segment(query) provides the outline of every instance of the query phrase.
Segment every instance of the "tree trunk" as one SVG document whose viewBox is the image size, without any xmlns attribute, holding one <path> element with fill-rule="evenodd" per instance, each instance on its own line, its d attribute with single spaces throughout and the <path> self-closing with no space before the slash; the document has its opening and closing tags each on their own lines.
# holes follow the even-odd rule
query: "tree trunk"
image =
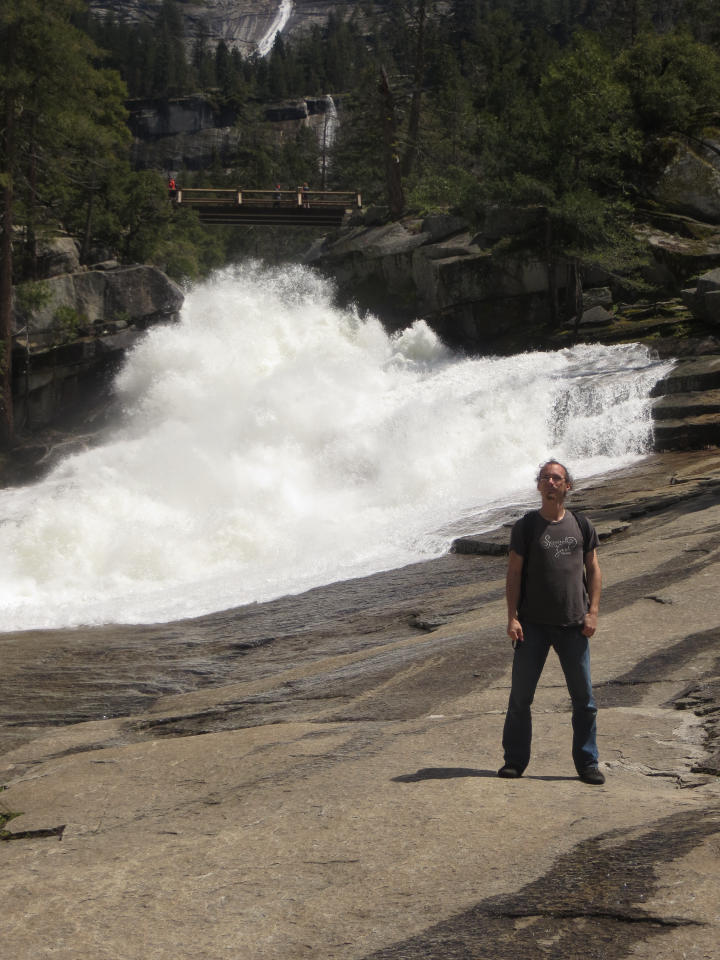
<svg viewBox="0 0 720 960">
<path fill-rule="evenodd" d="M 15 112 L 13 99 L 8 92 L 5 102 L 5 154 L 7 161 L 6 181 L 3 192 L 2 229 L 0 235 L 0 448 L 7 448 L 12 445 L 14 438 L 14 424 L 12 386 L 12 277 L 13 183 L 12 179 L 14 152 L 14 128 Z"/>
<path fill-rule="evenodd" d="M 31 121 L 30 132 L 28 162 L 28 194 L 25 236 L 25 245 L 22 274 L 23 279 L 29 278 L 33 280 L 37 279 L 37 247 L 36 224 L 37 200 L 37 152 L 36 139 L 37 117 L 33 116 Z"/>
<path fill-rule="evenodd" d="M 577 343 L 580 322 L 583 314 L 583 286 L 580 262 L 577 258 L 573 260 L 574 288 L 574 305 L 575 309 L 573 339 Z"/>
<path fill-rule="evenodd" d="M 417 12 L 417 32 L 414 63 L 413 90 L 409 114 L 408 137 L 408 142 L 403 158 L 401 171 L 404 178 L 410 176 L 414 167 L 418 152 L 419 134 L 423 81 L 425 70 L 425 35 L 426 13 L 425 0 L 419 0 Z"/>
<path fill-rule="evenodd" d="M 93 182 L 89 187 L 84 231 L 80 254 L 80 263 L 87 264 L 89 257 L 89 252 L 92 234 L 92 220 L 95 196 L 94 177 Z"/>
<path fill-rule="evenodd" d="M 384 66 L 381 70 L 381 79 L 379 85 L 379 89 L 381 96 L 382 122 L 384 149 L 384 160 L 388 201 L 391 215 L 396 218 L 402 215 L 405 206 L 397 141 L 397 125 L 396 121 L 394 103 L 386 71 Z"/>
<path fill-rule="evenodd" d="M 549 212 L 546 211 L 545 240 L 545 251 L 546 267 L 548 282 L 548 292 L 550 303 L 550 310 L 551 322 L 553 326 L 558 326 L 560 314 L 557 275 L 557 260 L 553 253 L 552 242 L 553 244 L 552 229 L 552 224 Z"/>
</svg>

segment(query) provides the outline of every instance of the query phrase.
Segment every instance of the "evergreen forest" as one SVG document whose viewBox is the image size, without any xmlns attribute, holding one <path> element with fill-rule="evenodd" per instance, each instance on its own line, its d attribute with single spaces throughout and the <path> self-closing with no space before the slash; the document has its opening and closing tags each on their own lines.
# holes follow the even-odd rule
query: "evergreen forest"
<svg viewBox="0 0 720 960">
<path fill-rule="evenodd" d="M 78 239 L 85 263 L 110 255 L 126 262 L 153 262 L 177 279 L 194 279 L 243 252 L 241 230 L 202 227 L 191 212 L 173 210 L 167 200 L 167 171 L 132 169 L 127 106 L 141 98 L 167 99 L 199 94 L 216 108 L 232 107 L 244 136 L 233 165 L 197 172 L 177 171 L 185 186 L 261 185 L 302 180 L 301 170 L 318 167 L 317 138 L 301 130 L 295 143 L 278 143 L 263 116 L 268 103 L 331 94 L 339 105 L 341 121 L 333 149 L 328 188 L 361 189 L 365 202 L 387 208 L 389 216 L 459 210 L 470 219 L 487 204 L 540 205 L 548 212 L 542 236 L 526 238 L 549 258 L 589 259 L 629 271 L 643 256 L 631 224 L 652 207 L 651 186 L 680 140 L 711 139 L 720 104 L 720 5 L 708 0 L 367 0 L 290 40 L 278 35 L 267 57 L 245 57 L 222 41 L 212 45 L 203 29 L 190 38 L 184 34 L 180 0 L 162 0 L 154 20 L 137 25 L 92 16 L 85 0 L 6 0 L 0 11 L 0 188 L 3 194 L 0 287 L 0 316 L 8 317 L 12 285 L 34 277 L 37 236 L 62 229 Z"/>
<path fill-rule="evenodd" d="M 300 171 L 318 163 L 316 138 L 299 134 L 297 144 L 275 143 L 263 118 L 267 103 L 331 93 L 342 106 L 328 187 L 361 189 L 366 202 L 385 203 L 393 214 L 457 209 L 467 213 L 487 201 L 543 204 L 552 212 L 553 242 L 585 254 L 619 250 L 630 255 L 623 227 L 646 202 L 648 189 L 680 137 L 699 137 L 716 122 L 720 97 L 720 10 L 713 0 L 381 0 L 355 5 L 349 20 L 331 15 L 326 25 L 289 42 L 279 34 L 267 58 L 244 58 L 223 41 L 213 46 L 203 32 L 186 38 L 178 0 L 163 0 L 155 20 L 136 25 L 92 17 L 84 0 L 8 0 L 0 15 L 0 84 L 4 116 L 0 153 L 4 233 L 24 241 L 14 260 L 15 281 L 32 275 L 34 238 L 38 230 L 57 224 L 80 240 L 85 261 L 95 259 L 101 246 L 127 261 L 156 262 L 177 277 L 197 277 L 232 255 L 232 233 L 204 231 L 191 217 L 173 218 L 166 203 L 165 172 L 132 170 L 126 104 L 136 98 L 175 98 L 198 93 L 216 107 L 233 106 L 243 130 L 243 146 L 232 167 L 182 174 L 184 185 L 257 185 L 302 179 Z"/>
</svg>

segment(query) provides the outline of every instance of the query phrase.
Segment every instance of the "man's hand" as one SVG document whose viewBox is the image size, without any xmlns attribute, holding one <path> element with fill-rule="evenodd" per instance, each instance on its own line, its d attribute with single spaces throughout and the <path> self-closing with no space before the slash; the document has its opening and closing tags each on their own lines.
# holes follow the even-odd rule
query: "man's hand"
<svg viewBox="0 0 720 960">
<path fill-rule="evenodd" d="M 524 558 L 511 548 L 509 556 L 506 580 L 506 591 L 508 622 L 507 633 L 515 647 L 523 641 L 523 629 L 517 617 L 518 607 L 520 600 L 522 574 Z"/>
<path fill-rule="evenodd" d="M 598 617 L 597 613 L 588 612 L 585 615 L 583 623 L 582 632 L 585 636 L 589 638 L 593 636 L 597 628 Z"/>
<path fill-rule="evenodd" d="M 522 626 L 517 618 L 511 618 L 508 623 L 507 632 L 508 635 L 512 641 L 514 647 L 517 643 L 521 643 L 524 639 Z"/>
</svg>

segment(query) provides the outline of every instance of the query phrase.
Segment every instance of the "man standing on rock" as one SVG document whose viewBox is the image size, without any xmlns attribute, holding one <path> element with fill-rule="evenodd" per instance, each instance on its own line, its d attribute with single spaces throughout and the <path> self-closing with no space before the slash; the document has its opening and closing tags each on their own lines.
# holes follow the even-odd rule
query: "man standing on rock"
<svg viewBox="0 0 720 960">
<path fill-rule="evenodd" d="M 542 498 L 540 509 L 526 513 L 512 528 L 506 584 L 508 615 L 507 631 L 514 648 L 511 690 L 503 734 L 504 764 L 497 774 L 505 778 L 520 778 L 529 763 L 532 733 L 531 704 L 551 646 L 559 657 L 572 703 L 573 760 L 580 779 L 589 784 L 603 784 L 605 778 L 599 768 L 596 738 L 596 708 L 591 685 L 589 640 L 596 631 L 601 587 L 601 573 L 596 553 L 598 538 L 595 529 L 587 519 L 565 509 L 564 502 L 573 482 L 567 467 L 554 460 L 550 460 L 541 467 L 537 477 L 537 486 Z"/>
</svg>

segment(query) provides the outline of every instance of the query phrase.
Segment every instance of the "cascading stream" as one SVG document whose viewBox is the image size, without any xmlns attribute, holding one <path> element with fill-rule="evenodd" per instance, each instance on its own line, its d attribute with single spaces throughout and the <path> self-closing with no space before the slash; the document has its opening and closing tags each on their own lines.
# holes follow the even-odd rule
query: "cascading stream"
<svg viewBox="0 0 720 960">
<path fill-rule="evenodd" d="M 0 491 L 0 621 L 4 630 L 110 622 L 163 622 L 261 600 L 443 554 L 468 517 L 466 533 L 480 528 L 483 517 L 531 498 L 537 464 L 550 454 L 569 461 L 579 477 L 616 470 L 643 455 L 651 438 L 649 391 L 669 367 L 640 345 L 583 345 L 553 353 L 529 353 L 513 357 L 467 358 L 447 350 L 423 321 L 390 337 L 377 319 L 334 307 L 332 286 L 305 267 L 268 270 L 255 263 L 223 271 L 188 294 L 180 323 L 152 329 L 129 355 L 115 385 L 125 411 L 123 422 L 103 445 L 63 461 L 46 480 L 29 487 Z"/>
<path fill-rule="evenodd" d="M 326 109 L 323 118 L 323 122 L 318 132 L 319 148 L 319 158 L 318 163 L 324 186 L 325 182 L 325 177 L 330 168 L 332 161 L 332 149 L 334 144 L 339 123 L 337 108 L 331 95 L 325 95 Z"/>
</svg>

